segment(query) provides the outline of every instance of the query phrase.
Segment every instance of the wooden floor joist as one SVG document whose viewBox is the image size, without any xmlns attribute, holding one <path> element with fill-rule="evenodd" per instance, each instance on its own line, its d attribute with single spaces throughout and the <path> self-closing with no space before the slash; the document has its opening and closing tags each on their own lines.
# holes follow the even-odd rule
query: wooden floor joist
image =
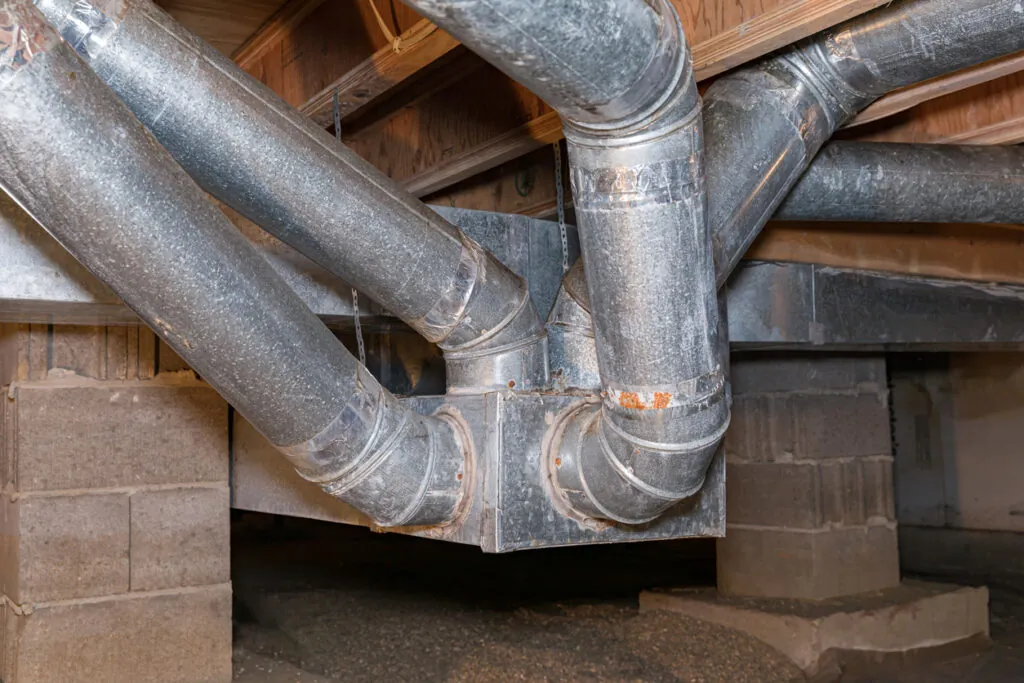
<svg viewBox="0 0 1024 683">
<path fill-rule="evenodd" d="M 308 16 L 322 4 L 325 0 L 290 0 L 279 9 L 260 29 L 232 54 L 232 59 L 243 69 L 247 70 L 261 57 L 268 51 L 280 43 L 284 35 L 296 27 Z"/>
<path fill-rule="evenodd" d="M 552 144 L 563 138 L 562 125 L 557 113 L 549 112 L 510 132 L 492 139 L 486 143 L 451 158 L 440 165 L 406 179 L 402 183 L 406 190 L 417 197 L 423 197 L 510 160 L 518 158 L 544 146 Z"/>
<path fill-rule="evenodd" d="M 796 0 L 784 4 L 725 32 L 694 45 L 692 49 L 696 79 L 705 80 L 733 67 L 769 53 L 794 41 L 884 4 L 889 0 Z M 440 163 L 424 169 L 403 180 L 404 187 L 420 198 L 562 139 L 561 123 L 557 114 L 549 111 L 541 116 L 480 145 L 463 150 Z"/>
<path fill-rule="evenodd" d="M 952 224 L 854 224 L 832 223 L 770 223 L 745 256 L 749 259 L 819 263 L 830 266 L 945 278 L 1024 284 L 1024 231 L 1007 226 Z"/>
<path fill-rule="evenodd" d="M 390 46 L 380 49 L 365 61 L 333 82 L 299 109 L 322 127 L 328 127 L 333 124 L 333 105 L 336 94 L 338 99 L 340 115 L 344 118 L 443 57 L 459 46 L 459 42 L 427 20 L 423 20 L 399 36 L 399 49 Z"/>
<path fill-rule="evenodd" d="M 1024 142 L 1024 71 L 1018 71 L 994 80 L 986 82 L 934 99 L 886 120 L 843 132 L 846 138 L 886 142 L 973 144 L 1016 144 Z"/>
<path fill-rule="evenodd" d="M 233 54 L 280 9 L 284 0 L 157 0 L 157 4 L 187 29 L 195 33 L 212 46 L 225 55 Z"/>
<path fill-rule="evenodd" d="M 1024 53 L 1012 55 L 902 89 L 885 96 L 866 108 L 845 125 L 849 128 L 886 118 L 910 109 L 926 102 L 1019 72 L 1024 70 Z"/>
<path fill-rule="evenodd" d="M 696 79 L 701 81 L 720 74 L 818 32 L 890 2 L 891 0 L 792 0 L 709 39 L 695 43 L 692 48 L 694 70 Z"/>
</svg>

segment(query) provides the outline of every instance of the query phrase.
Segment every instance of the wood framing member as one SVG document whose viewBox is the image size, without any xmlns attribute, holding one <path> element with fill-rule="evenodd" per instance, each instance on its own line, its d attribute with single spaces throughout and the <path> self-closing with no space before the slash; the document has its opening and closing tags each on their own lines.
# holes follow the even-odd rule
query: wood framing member
<svg viewBox="0 0 1024 683">
<path fill-rule="evenodd" d="M 1019 71 L 923 103 L 888 119 L 845 132 L 843 137 L 851 139 L 897 142 L 975 144 L 1016 144 L 1024 142 L 1024 72 Z M 1024 57 L 1018 56 L 1014 59 L 1024 61 Z"/>
<path fill-rule="evenodd" d="M 705 40 L 694 42 L 692 48 L 695 77 L 699 81 L 710 78 L 818 32 L 890 2 L 892 0 L 792 0 Z M 674 0 L 686 26 L 686 10 L 681 6 L 694 4 L 679 0 Z"/>
<path fill-rule="evenodd" d="M 394 37 L 409 33 L 423 18 L 397 0 L 349 0 L 342 2 L 325 2 L 321 0 L 291 0 L 233 55 L 236 63 L 268 86 L 292 106 L 300 107 L 319 94 L 341 75 L 356 70 L 378 51 L 395 49 Z M 412 37 L 418 39 L 424 34 L 421 30 Z M 414 44 L 406 40 L 405 48 Z M 403 51 L 399 41 L 399 53 Z"/>
<path fill-rule="evenodd" d="M 423 197 L 496 166 L 524 155 L 523 140 L 528 139 L 533 143 L 525 154 L 563 139 L 561 122 L 557 114 L 549 112 L 507 133 L 491 139 L 479 146 L 450 158 L 441 164 L 429 168 L 406 179 L 402 183 L 406 190 L 417 197 Z M 486 167 L 481 165 L 480 157 L 487 159 Z"/>
<path fill-rule="evenodd" d="M 155 0 L 157 4 L 186 28 L 194 32 L 217 50 L 226 55 L 231 55 L 268 21 L 281 7 L 283 0 Z"/>
<path fill-rule="evenodd" d="M 398 50 L 392 45 L 379 49 L 369 58 L 330 84 L 301 107 L 300 111 L 311 118 L 321 127 L 330 127 L 333 123 L 333 102 L 337 93 L 340 115 L 344 118 L 386 93 L 391 89 L 453 51 L 460 43 L 428 20 L 422 20 L 398 37 Z"/>
<path fill-rule="evenodd" d="M 1024 231 L 1014 226 L 951 224 L 913 224 L 779 223 L 769 224 L 744 258 L 763 260 L 810 262 L 839 267 L 968 280 L 1024 284 Z"/>
<path fill-rule="evenodd" d="M 695 43 L 692 48 L 697 80 L 705 80 L 735 66 L 764 55 L 799 39 L 884 4 L 886 0 L 792 0 L 780 4 L 758 16 Z M 561 123 L 556 113 L 550 111 L 475 145 L 466 145 L 456 140 L 431 141 L 431 145 L 440 145 L 452 151 L 437 163 L 418 165 L 410 174 L 397 177 L 415 196 L 423 197 L 562 139 Z M 685 27 L 698 35 L 708 32 L 703 15 L 708 3 L 691 0 L 675 0 Z M 379 137 L 379 131 L 355 132 L 347 141 L 355 148 L 375 150 L 387 143 Z M 458 94 L 462 99 L 479 95 L 471 92 Z M 450 98 L 457 95 L 449 92 L 437 96 Z M 368 160 L 380 164 L 372 155 Z M 728 17 L 720 17 L 720 21 L 729 21 Z M 497 84 L 495 90 L 503 90 Z"/>
<path fill-rule="evenodd" d="M 514 213 L 542 218 L 552 218 L 557 211 L 557 198 L 552 147 L 543 147 L 531 153 L 503 164 L 493 169 L 450 186 L 441 191 L 421 198 L 427 203 L 464 208 L 505 213 Z M 566 205 L 571 207 L 571 195 L 568 183 L 567 157 L 562 154 L 564 189 Z"/>
<path fill-rule="evenodd" d="M 1016 73 L 1024 69 L 1024 54 L 1015 54 L 912 86 L 892 93 L 880 99 L 865 109 L 847 124 L 847 128 L 854 127 L 889 117 L 929 101 Z"/>
<path fill-rule="evenodd" d="M 279 44 L 287 33 L 295 28 L 308 16 L 322 4 L 325 0 L 291 0 L 285 4 L 251 37 L 231 55 L 233 60 L 242 68 L 248 70 L 268 51 Z"/>
</svg>

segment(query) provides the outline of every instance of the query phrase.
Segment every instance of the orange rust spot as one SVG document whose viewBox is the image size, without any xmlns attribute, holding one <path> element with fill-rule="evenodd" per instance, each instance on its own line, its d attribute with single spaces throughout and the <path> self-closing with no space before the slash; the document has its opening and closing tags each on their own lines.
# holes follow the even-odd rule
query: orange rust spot
<svg viewBox="0 0 1024 683">
<path fill-rule="evenodd" d="M 647 407 L 640 399 L 637 393 L 631 392 L 622 392 L 619 397 L 619 402 L 622 407 L 632 409 L 645 410 Z"/>
<path fill-rule="evenodd" d="M 560 467 L 562 466 L 562 462 L 561 458 L 557 458 L 556 457 L 555 462 L 556 467 Z"/>
<path fill-rule="evenodd" d="M 516 384 L 514 380 L 510 380 L 508 383 L 508 387 L 511 389 L 515 388 Z"/>
<path fill-rule="evenodd" d="M 672 394 L 667 392 L 655 392 L 654 397 L 654 402 L 653 407 L 656 409 L 663 409 L 668 407 L 672 398 Z"/>
<path fill-rule="evenodd" d="M 457 480 L 461 481 L 463 479 L 463 475 L 464 474 L 460 473 L 458 474 L 457 475 Z"/>
</svg>

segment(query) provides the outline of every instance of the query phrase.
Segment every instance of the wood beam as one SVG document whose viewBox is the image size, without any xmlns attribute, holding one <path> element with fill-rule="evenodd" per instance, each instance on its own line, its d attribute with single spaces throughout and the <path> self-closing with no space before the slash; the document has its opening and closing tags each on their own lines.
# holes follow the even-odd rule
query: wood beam
<svg viewBox="0 0 1024 683">
<path fill-rule="evenodd" d="M 424 18 L 399 36 L 399 50 L 392 45 L 379 49 L 367 59 L 331 83 L 300 107 L 300 111 L 311 118 L 321 127 L 330 127 L 333 123 L 333 102 L 337 93 L 340 113 L 344 119 L 406 80 L 449 54 L 459 46 L 459 42 Z"/>
<path fill-rule="evenodd" d="M 293 30 L 310 14 L 322 4 L 325 0 L 290 0 L 283 5 L 247 40 L 230 56 L 243 69 L 248 70 L 266 53 L 281 42 L 287 34 Z"/>
<path fill-rule="evenodd" d="M 1024 70 L 1024 52 L 989 62 L 896 91 L 881 98 L 866 108 L 846 124 L 847 128 L 858 126 L 886 118 L 910 109 L 926 102 L 1019 72 Z"/>
<path fill-rule="evenodd" d="M 397 165 L 384 159 L 390 141 L 381 138 L 382 131 L 357 131 L 345 140 L 355 148 L 365 150 L 367 159 L 382 168 L 386 166 L 398 174 L 391 176 L 403 182 L 408 190 L 421 197 L 530 153 L 562 138 L 561 125 L 557 114 L 549 110 L 538 117 L 470 146 L 463 140 L 441 137 L 426 141 L 427 145 L 440 146 L 449 151 L 443 155 L 424 153 L 410 165 Z M 705 80 L 739 64 L 764 55 L 789 43 L 886 3 L 888 0 L 793 0 L 781 3 L 751 19 L 730 27 L 694 44 L 692 50 L 698 80 Z M 706 15 L 707 3 L 696 0 L 675 0 L 681 17 L 690 34 L 709 32 Z M 437 93 L 436 97 L 447 101 L 481 97 L 479 89 L 463 87 Z M 408 127 L 424 115 L 404 111 L 396 114 L 409 120 Z M 454 128 L 461 135 L 474 124 L 464 113 L 465 124 Z M 506 77 L 495 74 L 494 90 L 501 92 Z M 402 125 L 388 128 L 388 135 L 402 136 Z M 448 106 L 449 116 L 459 116 L 458 109 Z M 714 17 L 719 21 L 730 21 L 732 17 Z M 432 156 L 438 159 L 434 164 L 426 160 Z M 741 2 L 717 4 L 749 5 Z"/>
<path fill-rule="evenodd" d="M 892 0 L 792 0 L 699 42 L 694 40 L 692 50 L 695 75 L 699 82 L 746 63 L 813 34 L 888 3 Z M 682 16 L 686 16 L 683 6 L 695 3 L 673 0 Z"/>
<path fill-rule="evenodd" d="M 1015 72 L 997 79 L 979 84 L 926 102 L 883 121 L 844 132 L 842 138 L 892 142 L 982 144 L 1015 144 L 1024 142 L 1024 72 Z"/>
<path fill-rule="evenodd" d="M 557 206 L 553 151 L 552 147 L 545 147 L 451 186 L 442 191 L 422 198 L 427 203 L 461 208 L 519 214 L 547 218 L 555 214 Z M 567 203 L 571 203 L 567 178 L 566 157 L 563 153 L 563 177 L 567 181 L 563 189 Z"/>
<path fill-rule="evenodd" d="M 174 19 L 225 55 L 231 55 L 282 6 L 284 0 L 157 0 L 157 4 L 171 15 Z"/>
<path fill-rule="evenodd" d="M 563 138 L 561 121 L 555 112 L 549 112 L 507 133 L 497 136 L 478 146 L 451 157 L 442 163 L 406 178 L 402 183 L 406 190 L 418 197 L 429 195 L 490 168 L 520 157 L 527 153 L 559 141 Z M 524 145 L 523 140 L 530 140 L 530 145 Z M 486 159 L 486 163 L 481 163 L 481 159 Z"/>
<path fill-rule="evenodd" d="M 320 93 L 340 75 L 358 67 L 378 51 L 392 45 L 388 35 L 401 35 L 423 19 L 398 0 L 374 0 L 381 13 L 383 29 L 368 0 L 325 2 L 321 0 L 291 0 L 233 56 L 237 64 L 266 84 L 292 106 L 300 107 Z"/>
<path fill-rule="evenodd" d="M 745 256 L 750 259 L 810 262 L 839 267 L 958 279 L 1024 284 L 1024 230 L 1005 226 L 949 224 L 876 224 L 770 223 Z"/>
</svg>

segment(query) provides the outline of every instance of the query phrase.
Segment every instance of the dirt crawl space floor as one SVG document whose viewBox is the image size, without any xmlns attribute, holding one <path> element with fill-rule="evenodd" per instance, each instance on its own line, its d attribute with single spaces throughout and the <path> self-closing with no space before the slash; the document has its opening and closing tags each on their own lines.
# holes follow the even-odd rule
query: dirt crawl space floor
<svg viewBox="0 0 1024 683">
<path fill-rule="evenodd" d="M 714 579 L 713 542 L 695 541 L 557 549 L 488 557 L 475 549 L 336 525 L 237 512 L 232 526 L 236 681 L 246 683 L 380 682 L 615 681 L 764 683 L 805 680 L 798 668 L 768 646 L 741 633 L 669 613 L 638 613 L 638 591 L 650 587 L 711 585 Z M 1024 681 L 1024 587 L 992 584 L 992 647 L 949 660 L 891 664 L 869 671 L 847 672 L 841 680 L 859 683 L 964 682 L 968 683 Z"/>
</svg>

